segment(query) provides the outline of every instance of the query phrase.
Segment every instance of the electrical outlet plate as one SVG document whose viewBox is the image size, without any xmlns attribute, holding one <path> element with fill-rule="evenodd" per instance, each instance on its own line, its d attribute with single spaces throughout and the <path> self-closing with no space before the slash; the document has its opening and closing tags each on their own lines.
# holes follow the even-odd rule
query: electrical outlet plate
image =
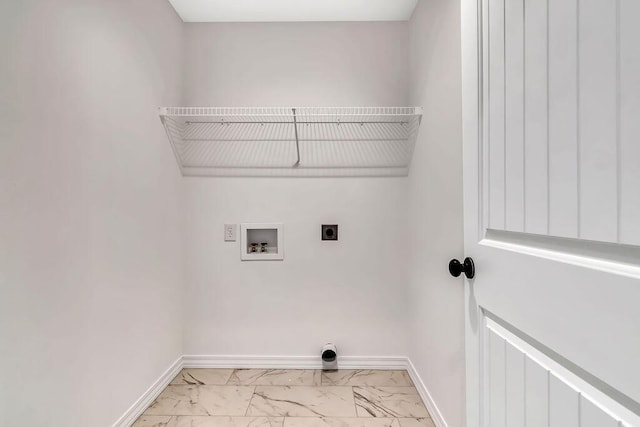
<svg viewBox="0 0 640 427">
<path fill-rule="evenodd" d="M 331 225 L 323 224 L 322 227 L 322 237 L 321 235 L 322 240 L 338 241 L 338 225 L 336 224 Z"/>
<path fill-rule="evenodd" d="M 224 240 L 226 241 L 230 241 L 232 242 L 237 240 L 237 224 L 225 224 L 224 229 Z"/>
</svg>

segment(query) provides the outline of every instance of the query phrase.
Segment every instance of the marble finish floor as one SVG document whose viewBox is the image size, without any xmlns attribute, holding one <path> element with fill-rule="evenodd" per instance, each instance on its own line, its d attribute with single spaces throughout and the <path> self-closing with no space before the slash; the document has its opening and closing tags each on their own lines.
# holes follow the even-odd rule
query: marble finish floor
<svg viewBox="0 0 640 427">
<path fill-rule="evenodd" d="M 132 427 L 435 427 L 426 408 L 420 398 L 406 371 L 352 370 L 342 370 L 331 372 L 315 370 L 235 369 L 183 369 L 135 423 Z"/>
</svg>

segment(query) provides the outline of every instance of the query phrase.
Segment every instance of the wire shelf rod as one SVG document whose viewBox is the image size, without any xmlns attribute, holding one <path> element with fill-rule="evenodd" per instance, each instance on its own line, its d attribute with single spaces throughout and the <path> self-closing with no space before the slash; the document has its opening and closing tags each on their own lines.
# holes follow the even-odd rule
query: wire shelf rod
<svg viewBox="0 0 640 427">
<path fill-rule="evenodd" d="M 403 165 L 371 164 L 373 165 L 360 165 L 338 166 L 328 165 L 306 166 L 301 165 L 297 169 L 329 169 L 336 170 L 348 168 L 349 169 L 385 169 L 389 168 L 394 169 L 401 169 L 407 166 Z M 197 166 L 198 168 L 205 169 L 291 169 L 291 166 L 286 165 L 282 166 L 278 165 L 279 166 L 256 166 L 252 165 L 248 166 L 238 166 L 216 165 L 211 166 Z M 187 166 L 191 168 L 196 166 Z"/>
<path fill-rule="evenodd" d="M 296 139 L 266 139 L 262 138 L 250 139 L 237 139 L 229 138 L 231 139 L 213 138 L 184 138 L 183 141 L 196 142 L 296 142 Z M 371 138 L 359 139 L 348 139 L 344 138 L 339 140 L 327 138 L 328 139 L 321 139 L 317 138 L 307 139 L 299 138 L 298 142 L 341 142 L 339 143 L 348 142 L 407 142 L 407 138 L 389 138 L 375 139 Z"/>
<path fill-rule="evenodd" d="M 405 125 L 409 123 L 406 121 L 187 121 L 184 123 L 188 125 L 199 124 L 217 124 L 221 125 L 240 124 L 285 124 L 289 125 L 304 124 L 334 124 L 338 125 L 345 124 L 355 124 L 359 125 L 374 124 L 398 124 Z"/>
</svg>

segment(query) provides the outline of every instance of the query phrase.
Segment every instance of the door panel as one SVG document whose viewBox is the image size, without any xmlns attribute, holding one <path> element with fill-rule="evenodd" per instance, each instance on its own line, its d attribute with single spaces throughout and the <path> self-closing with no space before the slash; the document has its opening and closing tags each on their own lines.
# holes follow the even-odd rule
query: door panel
<svg viewBox="0 0 640 427">
<path fill-rule="evenodd" d="M 620 233 L 621 243 L 640 245 L 640 192 L 637 187 L 640 180 L 640 146 L 638 135 L 640 135 L 640 74 L 640 51 L 637 40 L 638 36 L 638 18 L 640 14 L 640 2 L 636 0 L 620 0 L 619 21 L 619 28 L 620 76 L 619 80 L 620 98 L 619 102 L 620 110 L 620 153 L 619 158 L 621 163 L 620 174 Z"/>
<path fill-rule="evenodd" d="M 525 354 L 508 342 L 506 342 L 506 380 L 506 425 L 510 427 L 525 427 L 525 409 L 526 383 L 525 364 L 526 358 Z"/>
<path fill-rule="evenodd" d="M 463 0 L 463 104 L 465 235 L 465 253 L 476 261 L 477 277 L 466 283 L 467 387 L 468 427 L 625 425 L 640 426 L 640 240 L 640 43 L 640 3 L 633 0 Z"/>
<path fill-rule="evenodd" d="M 489 29 L 488 51 L 489 77 L 489 90 L 491 95 L 488 99 L 489 104 L 488 143 L 487 147 L 489 163 L 489 189 L 488 193 L 489 205 L 489 228 L 505 229 L 505 97 L 504 13 L 505 0 L 489 0 L 489 15 L 487 20 L 491 22 Z"/>
<path fill-rule="evenodd" d="M 524 159 L 524 81 L 524 22 L 522 18 L 524 11 L 524 0 L 508 0 L 505 5 L 505 39 L 504 43 L 505 57 L 505 107 L 506 111 L 505 124 L 505 138 L 510 143 L 505 153 L 505 230 L 519 232 L 524 231 Z"/>
<path fill-rule="evenodd" d="M 516 245 L 506 250 L 492 247 L 490 239 L 484 239 L 478 248 L 470 253 L 476 261 L 476 278 L 473 283 L 476 300 L 481 309 L 493 313 L 499 318 L 555 351 L 571 362 L 637 402 L 640 395 L 640 337 L 638 333 L 640 290 L 638 279 L 615 275 L 609 272 L 565 263 L 550 257 L 546 259 L 521 253 Z"/>
<path fill-rule="evenodd" d="M 528 1 L 520 0 L 485 0 L 483 22 L 486 37 L 483 42 L 485 91 L 484 126 L 484 167 L 487 181 L 485 194 L 487 228 L 614 243 L 640 244 L 640 192 L 636 191 L 640 176 L 640 119 L 640 50 L 637 43 L 640 5 L 635 1 L 572 0 Z"/>
<path fill-rule="evenodd" d="M 555 375 L 551 374 L 549 377 L 549 423 L 550 427 L 580 427 L 580 419 L 579 392 L 571 388 L 563 381 Z"/>
<path fill-rule="evenodd" d="M 610 242 L 618 242 L 617 229 L 618 225 L 617 210 L 617 90 L 617 20 L 616 1 L 590 0 L 581 0 L 578 15 L 579 96 L 579 141 L 580 165 L 579 194 L 580 204 L 579 223 L 579 238 Z"/>
<path fill-rule="evenodd" d="M 548 234 L 548 146 L 547 142 L 548 128 L 548 117 L 547 110 L 548 104 L 547 39 L 548 31 L 546 18 L 547 14 L 547 1 L 526 0 L 524 6 L 524 48 L 525 65 L 524 69 L 525 97 L 525 138 L 524 142 L 525 152 L 524 164 L 525 176 L 525 229 L 526 233 Z"/>
<path fill-rule="evenodd" d="M 485 353 L 490 395 L 491 409 L 485 425 L 513 427 L 523 425 L 530 427 L 583 427 L 634 426 L 640 421 L 640 416 L 633 414 L 561 365 L 488 316 L 485 320 L 484 336 L 486 341 Z"/>
<path fill-rule="evenodd" d="M 580 396 L 579 404 L 580 406 L 580 414 L 579 418 L 581 423 L 581 427 L 618 427 L 623 424 L 621 421 L 616 420 L 616 418 L 610 415 L 583 396 Z"/>
<path fill-rule="evenodd" d="M 549 384 L 549 372 L 529 357 L 525 357 L 526 380 L 525 387 L 526 427 L 547 427 L 549 419 L 549 405 L 548 396 Z"/>
<path fill-rule="evenodd" d="M 506 402 L 507 398 L 506 389 L 506 348 L 504 338 L 494 333 L 489 333 L 489 348 L 487 356 L 489 363 L 488 376 L 490 399 L 490 421 L 489 425 L 497 427 L 506 427 Z"/>
<path fill-rule="evenodd" d="M 578 238 L 578 210 L 579 206 L 578 189 L 578 86 L 577 82 L 578 70 L 578 53 L 576 48 L 578 32 L 577 22 L 578 0 L 566 0 L 549 2 L 549 95 L 549 183 L 549 235 L 572 238 Z"/>
</svg>

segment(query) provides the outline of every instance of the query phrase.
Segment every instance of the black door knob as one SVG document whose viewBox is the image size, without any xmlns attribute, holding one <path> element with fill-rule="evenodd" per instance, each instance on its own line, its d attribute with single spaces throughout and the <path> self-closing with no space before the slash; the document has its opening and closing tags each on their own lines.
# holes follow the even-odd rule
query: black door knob
<svg viewBox="0 0 640 427">
<path fill-rule="evenodd" d="M 449 270 L 450 274 L 454 277 L 459 277 L 463 272 L 468 279 L 473 279 L 475 275 L 475 266 L 472 258 L 466 257 L 462 263 L 455 259 L 451 260 L 449 264 Z"/>
</svg>

